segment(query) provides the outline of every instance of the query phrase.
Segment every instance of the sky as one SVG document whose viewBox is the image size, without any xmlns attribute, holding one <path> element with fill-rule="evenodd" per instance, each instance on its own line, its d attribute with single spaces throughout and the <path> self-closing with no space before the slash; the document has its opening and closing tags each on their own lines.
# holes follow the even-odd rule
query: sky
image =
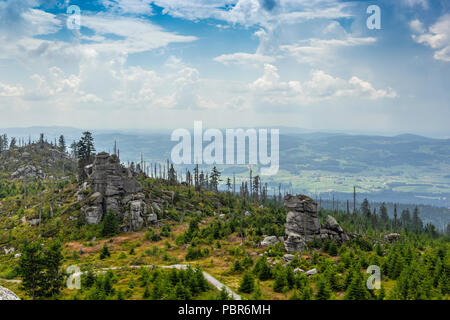
<svg viewBox="0 0 450 320">
<path fill-rule="evenodd" d="M 203 120 L 204 127 L 221 128 L 250 127 L 294 127 L 317 130 L 387 134 L 412 133 L 435 137 L 450 137 L 450 4 L 447 0 L 349 1 L 325 0 L 127 0 L 70 1 L 66 0 L 0 0 L 0 127 L 63 126 L 97 129 L 129 129 L 192 128 L 195 120 Z M 371 4 L 380 7 L 381 29 L 369 29 L 366 22 L 372 13 L 366 11 Z"/>
</svg>

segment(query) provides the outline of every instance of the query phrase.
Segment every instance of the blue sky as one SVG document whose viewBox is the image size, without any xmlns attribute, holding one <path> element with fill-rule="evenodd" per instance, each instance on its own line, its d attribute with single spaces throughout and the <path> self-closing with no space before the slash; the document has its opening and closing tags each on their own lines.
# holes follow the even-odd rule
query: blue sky
<svg viewBox="0 0 450 320">
<path fill-rule="evenodd" d="M 320 130 L 391 134 L 406 132 L 441 137 L 450 137 L 450 6 L 448 1 L 414 0 L 382 1 L 288 0 L 150 0 L 49 1 L 29 0 L 22 1 L 0 0 L 0 127 L 50 125 L 90 128 L 192 128 L 194 120 L 203 120 L 206 127 L 286 126 Z M 369 30 L 366 25 L 368 5 L 378 5 L 381 10 L 381 30 Z M 72 21 L 67 8 L 76 4 L 81 10 L 79 30 L 67 28 L 67 20 Z"/>
</svg>

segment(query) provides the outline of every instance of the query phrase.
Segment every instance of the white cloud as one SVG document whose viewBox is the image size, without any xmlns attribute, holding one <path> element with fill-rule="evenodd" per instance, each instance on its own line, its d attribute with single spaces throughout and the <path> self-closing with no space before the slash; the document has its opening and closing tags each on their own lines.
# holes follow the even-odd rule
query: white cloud
<svg viewBox="0 0 450 320">
<path fill-rule="evenodd" d="M 24 90 L 22 86 L 13 86 L 0 82 L 0 97 L 16 97 L 23 96 L 24 92 Z"/>
<path fill-rule="evenodd" d="M 317 62 L 322 62 L 326 59 L 328 59 L 333 56 L 334 50 L 344 47 L 352 47 L 372 44 L 376 42 L 376 38 L 372 37 L 354 37 L 349 35 L 342 39 L 323 39 L 313 38 L 299 41 L 296 43 L 287 45 L 283 45 L 279 48 L 287 54 L 296 58 L 300 62 L 312 63 Z"/>
<path fill-rule="evenodd" d="M 414 30 L 418 33 L 412 35 L 412 38 L 418 43 L 424 44 L 430 47 L 435 50 L 434 59 L 443 61 L 450 62 L 450 14 L 447 14 L 440 17 L 437 22 L 429 27 L 428 31 L 420 30 Z"/>
<path fill-rule="evenodd" d="M 429 8 L 428 1 L 429 0 L 402 0 L 404 4 L 410 7 L 418 6 L 422 6 L 422 8 L 427 9 Z"/>
<path fill-rule="evenodd" d="M 91 94 L 87 94 L 80 96 L 77 100 L 78 102 L 85 103 L 99 103 L 104 101 L 98 97 L 94 94 L 89 93 Z"/>
<path fill-rule="evenodd" d="M 164 8 L 164 12 L 176 17 L 192 20 L 196 20 L 212 18 L 232 24 L 239 24 L 247 27 L 257 25 L 269 28 L 274 25 L 290 23 L 296 23 L 307 20 L 321 18 L 333 19 L 352 16 L 347 9 L 355 5 L 350 2 L 346 3 L 342 3 L 336 0 L 292 0 L 276 1 L 271 9 L 264 5 L 263 0 L 154 0 L 155 4 Z"/>
<path fill-rule="evenodd" d="M 413 31 L 417 33 L 424 33 L 425 31 L 425 29 L 422 22 L 419 20 L 417 19 L 410 21 L 409 25 L 412 31 Z"/>
<path fill-rule="evenodd" d="M 79 77 L 73 74 L 67 76 L 59 67 L 51 67 L 46 74 L 33 74 L 30 78 L 32 82 L 30 88 L 26 88 L 25 91 L 24 99 L 29 100 L 40 100 L 57 99 L 66 96 L 71 98 L 78 95 L 81 93 L 79 89 L 81 81 Z"/>
<path fill-rule="evenodd" d="M 58 63 L 65 64 L 69 61 L 74 65 L 83 59 L 92 57 L 102 53 L 108 56 L 128 54 L 143 52 L 165 47 L 173 43 L 185 43 L 197 40 L 195 36 L 186 36 L 165 30 L 161 27 L 152 23 L 148 20 L 132 16 L 122 16 L 112 13 L 101 13 L 93 14 L 85 11 L 81 19 L 82 26 L 90 30 L 92 34 L 88 35 L 76 35 L 72 42 L 60 40 L 45 40 L 34 36 L 52 34 L 66 26 L 55 15 L 38 9 L 27 8 L 23 10 L 20 16 L 23 21 L 20 35 L 9 36 L 16 33 L 12 24 L 7 31 L 0 33 L 0 58 L 8 59 L 13 58 L 28 66 L 50 66 Z M 0 6 L 0 13 L 5 14 L 1 10 L 8 10 Z"/>
<path fill-rule="evenodd" d="M 151 6 L 152 0 L 102 0 L 102 4 L 109 10 L 113 12 L 122 13 L 130 13 L 141 14 L 152 15 L 153 11 Z"/>
<path fill-rule="evenodd" d="M 157 48 L 164 47 L 172 43 L 192 42 L 198 39 L 193 36 L 182 36 L 172 32 L 167 32 L 160 27 L 149 22 L 143 19 L 132 17 L 124 17 L 113 15 L 108 15 L 97 14 L 91 15 L 83 16 L 83 26 L 93 30 L 95 34 L 104 37 L 98 42 L 94 42 L 90 44 L 82 45 L 101 52 L 135 53 L 149 51 Z M 110 35 L 114 35 L 116 38 L 112 39 Z"/>
<path fill-rule="evenodd" d="M 225 54 L 214 58 L 214 61 L 221 63 L 225 65 L 233 65 L 253 66 L 257 66 L 262 65 L 266 63 L 271 63 L 275 61 L 275 57 L 266 56 L 259 54 L 253 54 L 238 52 L 240 53 L 229 54 Z"/>
<path fill-rule="evenodd" d="M 340 98 L 353 98 L 374 100 L 386 98 L 394 98 L 398 95 L 391 89 L 384 90 L 380 89 L 375 89 L 371 83 L 362 80 L 355 76 L 351 77 L 348 81 L 337 77 L 334 77 L 320 70 L 311 71 L 311 79 L 302 84 L 298 81 L 281 81 L 276 67 L 266 63 L 263 76 L 259 78 L 249 85 L 249 87 L 255 97 L 267 102 L 274 104 L 286 104 L 297 105 L 310 103 L 327 100 L 336 100 Z"/>
<path fill-rule="evenodd" d="M 46 12 L 42 10 L 34 9 L 30 9 L 21 14 L 22 16 L 27 23 L 28 29 L 30 35 L 43 35 L 55 33 L 61 29 L 62 25 L 61 21 L 57 19 L 55 15 Z"/>
<path fill-rule="evenodd" d="M 364 81 L 355 76 L 353 76 L 348 82 L 348 89 L 340 90 L 336 92 L 336 96 L 360 97 L 374 100 L 378 99 L 389 98 L 397 98 L 397 93 L 390 88 L 386 90 L 373 88 L 372 84 L 366 81 Z"/>
</svg>

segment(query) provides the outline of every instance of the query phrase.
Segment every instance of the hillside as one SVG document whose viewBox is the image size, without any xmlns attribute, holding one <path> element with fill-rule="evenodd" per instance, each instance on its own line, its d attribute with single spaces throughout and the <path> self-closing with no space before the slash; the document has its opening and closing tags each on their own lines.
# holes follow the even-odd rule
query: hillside
<svg viewBox="0 0 450 320">
<path fill-rule="evenodd" d="M 37 142 L 21 147 L 17 147 L 11 148 L 0 153 L 0 176 L 4 178 L 19 179 L 46 179 L 61 178 L 72 175 L 77 164 L 67 153 L 60 150 L 55 146 L 47 142 Z"/>
<path fill-rule="evenodd" d="M 54 164 L 59 157 L 50 146 L 33 154 L 42 166 L 45 177 L 36 176 L 26 181 L 11 176 L 13 172 L 32 161 L 21 163 L 26 147 L 16 150 L 7 157 L 13 163 L 5 167 L 1 181 L 0 215 L 0 285 L 10 289 L 23 299 L 31 299 L 30 293 L 22 288 L 23 277 L 17 265 L 29 255 L 23 241 L 32 242 L 45 249 L 44 255 L 58 249 L 57 243 L 61 242 L 61 271 L 75 265 L 82 271 L 82 290 L 65 289 L 42 298 L 63 299 L 227 299 L 227 294 L 207 284 L 198 267 L 246 299 L 387 299 L 449 299 L 450 248 L 448 238 L 438 233 L 433 226 L 403 225 L 378 213 L 378 223 L 373 225 L 371 215 L 361 210 L 356 217 L 343 211 L 322 209 L 309 197 L 270 199 L 253 192 L 241 195 L 201 188 L 171 178 L 170 170 L 165 177 L 150 178 L 138 171 L 121 166 L 114 155 L 98 154 L 92 164 L 85 167 L 87 177 L 83 184 L 73 173 Z M 365 281 L 367 267 L 372 264 L 380 266 L 383 276 L 381 290 L 359 290 Z M 308 228 L 296 227 L 287 215 L 291 210 L 303 221 L 307 221 Z M 419 285 L 402 292 L 405 281 L 416 281 Z M 164 268 L 176 265 L 191 265 L 193 269 L 181 270 Z M 301 243 L 299 252 L 287 252 L 286 248 L 296 248 Z"/>
<path fill-rule="evenodd" d="M 277 188 L 280 182 L 284 189 L 330 199 L 333 193 L 342 200 L 350 199 L 354 186 L 358 187 L 358 192 L 375 201 L 401 202 L 407 204 L 421 204 L 449 208 L 450 204 L 450 139 L 436 139 L 408 134 L 389 137 L 368 135 L 352 135 L 340 133 L 304 132 L 287 128 L 280 128 L 280 170 L 277 175 L 266 180 L 271 188 Z M 120 155 L 123 162 L 133 161 L 139 162 L 142 154 L 147 163 L 164 163 L 170 156 L 171 149 L 177 143 L 170 141 L 170 130 L 162 131 L 115 130 L 96 130 L 94 135 L 97 151 L 112 152 L 115 141 L 120 149 Z M 11 136 L 21 137 L 27 140 L 31 133 L 33 139 L 38 137 L 40 132 L 47 132 L 50 140 L 58 138 L 61 133 L 65 135 L 68 142 L 78 139 L 83 130 L 72 128 L 16 128 L 0 130 Z M 237 173 L 240 179 L 248 176 L 248 166 L 220 166 L 224 177 Z"/>
</svg>

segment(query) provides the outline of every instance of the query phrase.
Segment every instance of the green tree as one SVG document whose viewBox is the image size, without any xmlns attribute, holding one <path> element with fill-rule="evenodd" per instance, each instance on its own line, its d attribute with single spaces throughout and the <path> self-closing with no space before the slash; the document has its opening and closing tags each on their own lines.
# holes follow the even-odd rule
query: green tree
<svg viewBox="0 0 450 320">
<path fill-rule="evenodd" d="M 261 300 L 262 298 L 262 292 L 261 290 L 259 281 L 257 281 L 256 284 L 255 288 L 254 293 L 253 293 L 251 298 L 254 300 Z"/>
<path fill-rule="evenodd" d="M 335 241 L 331 241 L 331 242 L 328 249 L 328 253 L 332 256 L 337 256 L 338 254 L 338 247 L 336 242 Z"/>
<path fill-rule="evenodd" d="M 412 220 L 411 219 L 411 215 L 409 209 L 405 209 L 404 211 L 403 209 L 400 219 L 401 223 L 403 227 L 404 228 L 409 229 L 411 228 L 411 224 Z"/>
<path fill-rule="evenodd" d="M 64 135 L 60 135 L 58 145 L 58 150 L 62 152 L 66 152 L 66 143 Z"/>
<path fill-rule="evenodd" d="M 384 202 L 383 202 L 380 207 L 380 218 L 381 222 L 385 227 L 388 224 L 389 220 L 388 211 L 386 206 Z"/>
<path fill-rule="evenodd" d="M 64 285 L 64 276 L 60 269 L 63 261 L 62 248 L 60 241 L 53 241 L 45 251 L 43 256 L 45 269 L 44 270 L 44 283 L 42 295 L 49 297 L 58 294 Z"/>
<path fill-rule="evenodd" d="M 251 273 L 247 272 L 246 272 L 243 277 L 240 284 L 239 291 L 239 292 L 248 293 L 252 293 L 254 290 L 255 285 L 254 283 L 254 279 Z"/>
<path fill-rule="evenodd" d="M 143 293 L 143 299 L 148 299 L 151 295 L 151 291 L 150 291 L 148 286 L 149 285 L 145 286 L 145 289 Z"/>
<path fill-rule="evenodd" d="M 385 287 L 383 284 L 381 284 L 379 292 L 377 298 L 379 300 L 384 300 L 386 296 L 386 292 Z"/>
<path fill-rule="evenodd" d="M 211 172 L 210 179 L 210 189 L 216 192 L 218 191 L 218 187 L 220 179 L 221 173 L 217 170 L 216 166 L 214 166 Z"/>
<path fill-rule="evenodd" d="M 275 280 L 273 286 L 273 290 L 280 293 L 283 292 L 288 285 L 286 274 L 284 271 L 284 270 L 279 269 L 275 271 L 274 272 L 274 276 Z"/>
<path fill-rule="evenodd" d="M 368 200 L 365 198 L 361 204 L 361 212 L 364 217 L 369 218 L 370 218 L 371 214 L 370 206 Z"/>
<path fill-rule="evenodd" d="M 232 298 L 231 296 L 223 285 L 217 297 L 215 298 L 218 300 L 232 300 Z"/>
<path fill-rule="evenodd" d="M 93 155 L 95 151 L 94 142 L 92 135 L 93 134 L 88 131 L 84 132 L 83 131 L 83 135 L 77 145 L 77 155 L 79 160 L 87 162 L 90 162 Z"/>
<path fill-rule="evenodd" d="M 102 260 L 106 258 L 111 256 L 111 255 L 107 246 L 105 242 L 105 244 L 103 246 L 102 250 L 100 254 L 100 259 L 102 259 Z"/>
<path fill-rule="evenodd" d="M 175 287 L 175 296 L 177 300 L 190 300 L 191 298 L 191 294 L 189 288 L 186 288 L 180 280 Z"/>
<path fill-rule="evenodd" d="M 331 290 L 328 284 L 323 278 L 324 277 L 320 277 L 317 284 L 317 292 L 315 296 L 315 299 L 318 300 L 329 300 L 331 296 Z"/>
<path fill-rule="evenodd" d="M 418 233 L 421 233 L 423 230 L 423 223 L 419 216 L 419 210 L 417 206 L 416 206 L 413 212 L 412 223 L 413 230 Z"/>
<path fill-rule="evenodd" d="M 48 248 L 43 247 L 41 242 L 37 241 L 33 243 L 25 242 L 22 248 L 22 254 L 19 261 L 18 268 L 19 273 L 22 277 L 22 287 L 33 299 L 49 297 L 59 294 L 64 284 L 63 280 L 64 278 L 63 274 L 60 269 L 63 258 L 61 251 L 62 250 L 61 245 L 58 241 L 52 242 Z"/>
<path fill-rule="evenodd" d="M 37 298 L 40 289 L 42 285 L 43 278 L 42 274 L 43 268 L 42 246 L 39 242 L 29 243 L 30 242 L 25 242 L 22 248 L 22 254 L 19 261 L 18 268 L 18 272 L 22 277 L 22 281 L 21 286 L 33 300 Z"/>
<path fill-rule="evenodd" d="M 309 286 L 305 286 L 302 290 L 300 297 L 301 300 L 312 300 L 312 296 L 313 296 L 311 287 Z"/>
<path fill-rule="evenodd" d="M 253 269 L 253 273 L 260 279 L 258 280 L 264 281 L 268 280 L 272 278 L 272 271 L 265 258 L 266 257 L 260 257 L 257 261 Z"/>
<path fill-rule="evenodd" d="M 110 209 L 106 214 L 104 218 L 101 234 L 105 237 L 117 235 L 118 229 L 119 221 L 115 213 Z"/>
<path fill-rule="evenodd" d="M 9 149 L 12 149 L 16 147 L 17 141 L 15 137 L 12 137 L 10 143 Z"/>
<path fill-rule="evenodd" d="M 367 299 L 367 292 L 365 286 L 364 279 L 361 273 L 354 271 L 350 285 L 348 287 L 345 297 L 346 300 L 363 300 Z"/>
</svg>

